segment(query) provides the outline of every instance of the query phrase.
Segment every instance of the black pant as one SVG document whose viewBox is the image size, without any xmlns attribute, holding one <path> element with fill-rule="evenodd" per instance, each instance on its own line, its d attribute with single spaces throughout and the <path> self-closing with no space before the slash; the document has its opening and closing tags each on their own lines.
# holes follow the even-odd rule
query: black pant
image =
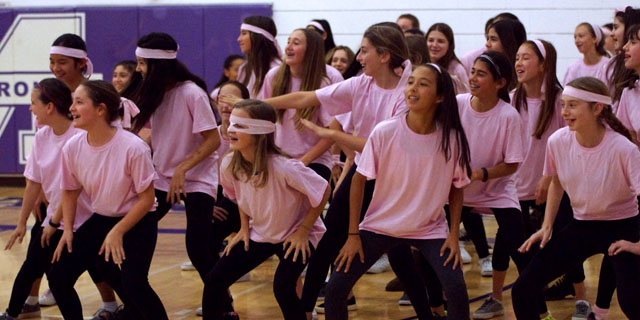
<svg viewBox="0 0 640 320">
<path fill-rule="evenodd" d="M 529 302 L 539 295 L 547 284 L 571 268 L 581 264 L 589 257 L 595 254 L 606 253 L 609 247 L 614 242 L 622 239 L 637 243 L 639 238 L 637 216 L 629 219 L 609 221 L 574 221 L 561 231 L 553 236 L 547 244 L 533 259 L 526 269 L 521 273 L 512 290 L 512 297 L 515 314 L 518 319 L 539 319 L 538 311 L 535 305 Z M 637 300 L 640 295 L 640 257 L 630 253 L 625 252 L 610 258 L 616 278 L 616 284 L 620 307 L 627 317 L 631 319 L 640 319 L 640 305 Z"/>
<path fill-rule="evenodd" d="M 319 292 L 324 282 L 330 266 L 337 256 L 339 251 L 346 241 L 348 235 L 349 219 L 349 198 L 352 178 L 356 171 L 356 166 L 354 163 L 336 192 L 333 200 L 330 205 L 324 221 L 327 230 L 323 236 L 310 260 L 305 279 L 302 297 L 302 301 L 305 311 L 312 312 L 315 306 Z M 414 263 L 407 265 L 406 261 L 412 261 L 409 245 L 402 245 L 391 249 L 388 253 L 390 264 L 400 279 L 419 279 L 420 275 Z M 404 283 L 407 293 L 412 301 L 416 301 L 413 306 L 422 312 L 428 312 L 428 305 L 424 302 L 428 301 L 426 290 L 422 282 L 412 281 L 408 283 Z M 362 220 L 370 203 L 375 185 L 375 180 L 366 181 L 360 219 Z"/>
<path fill-rule="evenodd" d="M 489 248 L 483 223 L 481 215 L 478 213 L 472 212 L 469 210 L 463 210 L 461 216 L 461 220 L 469 238 L 470 238 L 473 243 L 477 253 L 480 259 L 484 258 L 489 256 Z"/>
<path fill-rule="evenodd" d="M 331 177 L 331 169 L 327 167 L 324 165 L 317 163 L 312 163 L 307 166 L 327 181 L 329 181 Z"/>
<path fill-rule="evenodd" d="M 60 260 L 52 266 L 49 273 L 49 285 L 64 319 L 78 320 L 83 319 L 81 302 L 74 288 L 75 283 L 82 273 L 91 266 L 96 266 L 106 281 L 114 288 L 127 308 L 126 319 L 168 319 L 166 312 L 160 300 L 148 283 L 148 274 L 157 238 L 157 218 L 150 212 L 123 237 L 123 246 L 126 257 L 121 266 L 121 270 L 113 262 L 104 262 L 104 256 L 98 255 L 99 250 L 108 232 L 119 222 L 121 218 L 109 217 L 94 213 L 74 234 L 71 254 L 65 249 Z"/>
<path fill-rule="evenodd" d="M 187 193 L 185 200 L 184 198 L 187 223 L 185 239 L 188 256 L 196 269 L 203 280 L 214 265 L 218 254 L 219 246 L 214 249 L 212 238 L 212 218 L 215 199 L 206 193 L 195 192 L 193 193 Z M 163 218 L 171 208 L 171 204 L 166 201 L 167 192 L 156 189 L 155 194 L 158 202 L 158 206 L 155 212 L 159 220 Z"/>
<path fill-rule="evenodd" d="M 296 293 L 296 281 L 306 266 L 300 257 L 293 263 L 293 253 L 288 258 L 284 259 L 283 243 L 272 244 L 250 241 L 248 252 L 244 248 L 244 242 L 240 242 L 233 248 L 228 256 L 223 256 L 205 278 L 202 303 L 203 311 L 203 319 L 207 320 L 222 319 L 226 306 L 229 302 L 227 290 L 232 284 L 245 274 L 258 266 L 267 259 L 276 253 L 280 260 L 274 276 L 273 290 L 277 301 L 283 313 L 284 319 L 306 319 L 306 314 Z M 315 251 L 310 243 L 312 254 Z"/>
</svg>

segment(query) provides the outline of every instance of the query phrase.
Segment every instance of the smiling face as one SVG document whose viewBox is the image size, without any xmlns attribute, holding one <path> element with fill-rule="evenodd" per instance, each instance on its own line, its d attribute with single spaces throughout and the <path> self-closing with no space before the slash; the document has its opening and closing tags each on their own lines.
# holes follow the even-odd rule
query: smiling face
<svg viewBox="0 0 640 320">
<path fill-rule="evenodd" d="M 249 54 L 251 50 L 251 39 L 250 32 L 246 30 L 241 30 L 240 33 L 239 38 L 238 36 L 237 41 L 243 54 Z"/>
<path fill-rule="evenodd" d="M 621 50 L 624 45 L 623 41 L 624 41 L 625 26 L 623 22 L 622 22 L 619 17 L 614 17 L 612 36 L 614 40 L 614 46 L 615 50 Z"/>
<path fill-rule="evenodd" d="M 625 66 L 627 69 L 631 69 L 637 72 L 640 70 L 640 42 L 639 37 L 640 31 L 639 34 L 634 35 L 630 35 L 628 41 L 623 48 L 624 52 L 624 56 Z"/>
<path fill-rule="evenodd" d="M 307 47 L 307 43 L 306 36 L 303 31 L 299 30 L 295 30 L 288 39 L 288 42 L 285 48 L 285 63 L 291 67 L 296 66 L 300 66 L 304 61 L 306 51 Z"/>
<path fill-rule="evenodd" d="M 239 132 L 228 131 L 228 135 L 230 144 L 230 149 L 236 151 L 243 151 L 247 150 L 251 148 L 255 148 L 256 140 L 254 136 L 250 134 Z M 234 108 L 231 114 L 238 117 L 247 118 L 251 118 L 248 113 L 244 110 L 239 108 Z M 239 124 L 235 124 L 238 128 L 245 129 L 246 127 Z"/>
<path fill-rule="evenodd" d="M 477 59 L 472 68 L 469 80 L 470 88 L 470 92 L 473 96 L 480 97 L 493 97 L 497 96 L 499 89 L 504 86 L 503 81 L 494 79 L 493 75 L 490 70 L 489 67 L 485 61 Z"/>
<path fill-rule="evenodd" d="M 525 83 L 533 80 L 540 79 L 544 76 L 543 61 L 541 61 L 534 49 L 529 43 L 526 42 L 521 45 L 516 54 L 515 68 L 518 82 Z"/>
<path fill-rule="evenodd" d="M 96 106 L 89 97 L 86 87 L 81 84 L 74 93 L 73 103 L 70 108 L 70 112 L 72 116 L 74 127 L 79 128 L 84 130 L 88 130 L 92 127 L 99 121 L 106 121 L 107 114 L 106 107 L 102 104 Z"/>
<path fill-rule="evenodd" d="M 405 100 L 408 107 L 411 111 L 423 113 L 437 107 L 437 104 L 442 100 L 437 94 L 437 73 L 430 68 L 425 66 L 421 66 L 414 69 L 414 70 L 409 78 L 405 91 Z"/>
<path fill-rule="evenodd" d="M 363 38 L 361 45 L 360 52 L 357 57 L 357 61 L 362 65 L 362 69 L 365 74 L 373 77 L 383 68 L 388 68 L 388 61 L 389 53 L 383 54 L 378 53 L 376 49 L 367 38 Z"/>
<path fill-rule="evenodd" d="M 147 59 L 139 57 L 136 57 L 137 62 L 136 71 L 140 73 L 143 79 L 146 78 L 147 73 L 148 69 Z"/>
<path fill-rule="evenodd" d="M 238 59 L 233 60 L 229 68 L 225 68 L 223 72 L 226 77 L 230 80 L 233 81 L 237 81 L 238 79 L 238 75 L 240 66 L 245 62 L 245 60 L 240 58 Z"/>
<path fill-rule="evenodd" d="M 347 69 L 349 65 L 349 60 L 347 52 L 344 50 L 336 50 L 333 55 L 332 59 L 331 60 L 331 66 L 338 70 L 340 73 L 344 74 L 344 73 Z"/>
<path fill-rule="evenodd" d="M 50 70 L 54 75 L 58 79 L 62 81 L 67 84 L 79 81 L 77 80 L 84 77 L 82 71 L 86 64 L 85 62 L 77 62 L 74 58 L 58 54 L 50 54 Z"/>
<path fill-rule="evenodd" d="M 504 48 L 502 44 L 499 36 L 495 30 L 495 28 L 490 28 L 487 34 L 486 38 L 487 40 L 485 46 L 487 50 L 495 51 L 499 52 L 504 53 Z"/>
<path fill-rule="evenodd" d="M 49 114 L 49 110 L 50 104 L 44 104 L 40 98 L 41 91 L 37 88 L 33 88 L 31 95 L 31 104 L 29 109 L 35 117 L 39 125 L 48 125 L 47 119 Z"/>
<path fill-rule="evenodd" d="M 573 97 L 562 95 L 562 110 L 561 114 L 565 122 L 571 131 L 576 131 L 580 132 L 584 130 L 591 130 L 593 123 L 598 121 L 598 117 L 602 109 L 602 104 L 591 104 L 582 100 L 577 99 Z"/>
<path fill-rule="evenodd" d="M 579 25 L 576 29 L 574 33 L 574 42 L 576 47 L 580 53 L 584 54 L 595 50 L 597 44 L 596 38 L 592 35 L 587 26 L 583 25 Z"/>
<path fill-rule="evenodd" d="M 429 55 L 432 62 L 437 63 L 441 58 L 445 56 L 448 50 L 449 46 L 449 42 L 444 34 L 440 31 L 434 30 L 427 35 L 427 46 L 429 51 Z"/>
<path fill-rule="evenodd" d="M 121 65 L 118 65 L 114 70 L 112 79 L 112 83 L 115 88 L 119 93 L 127 87 L 131 79 L 132 73 L 130 72 L 125 68 Z"/>
</svg>

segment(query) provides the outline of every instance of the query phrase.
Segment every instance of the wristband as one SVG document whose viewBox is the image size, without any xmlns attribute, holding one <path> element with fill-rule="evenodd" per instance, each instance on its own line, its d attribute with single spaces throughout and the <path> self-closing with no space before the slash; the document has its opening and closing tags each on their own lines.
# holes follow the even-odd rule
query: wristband
<svg viewBox="0 0 640 320">
<path fill-rule="evenodd" d="M 54 228 L 58 228 L 60 227 L 60 223 L 54 223 L 52 219 L 50 219 L 49 222 L 49 226 L 53 227 Z"/>
<path fill-rule="evenodd" d="M 481 169 L 483 173 L 482 182 L 487 182 L 489 177 L 488 176 L 488 171 L 487 169 L 483 167 L 482 169 L 481 167 Z"/>
</svg>

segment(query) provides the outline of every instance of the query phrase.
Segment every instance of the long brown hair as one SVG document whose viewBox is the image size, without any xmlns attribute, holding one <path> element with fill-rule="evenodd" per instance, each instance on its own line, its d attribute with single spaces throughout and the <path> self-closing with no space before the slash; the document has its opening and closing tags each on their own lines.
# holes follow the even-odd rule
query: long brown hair
<svg viewBox="0 0 640 320">
<path fill-rule="evenodd" d="M 623 91 L 627 87 L 632 88 L 637 78 L 634 70 L 627 69 L 624 64 L 624 52 L 620 52 L 608 62 L 605 75 L 610 85 L 613 86 L 612 95 L 613 101 L 619 101 Z M 640 24 L 640 10 L 627 6 L 625 11 L 616 13 L 615 17 L 621 22 L 625 28 L 622 43 L 626 44 L 629 38 L 631 25 Z M 608 77 L 611 72 L 611 78 Z"/>
<path fill-rule="evenodd" d="M 534 42 L 529 39 L 522 44 L 528 46 L 535 52 L 538 59 L 543 65 L 543 88 L 544 96 L 542 100 L 541 109 L 533 136 L 538 139 L 540 139 L 549 126 L 554 116 L 556 100 L 562 89 L 561 85 L 556 75 L 556 70 L 557 54 L 553 45 L 547 41 L 539 40 L 544 46 L 546 53 L 546 59 L 542 54 Z M 522 107 L 524 110 L 528 110 L 527 101 L 527 94 L 523 83 L 518 83 L 516 87 L 513 99 L 514 106 L 519 113 Z"/>
<path fill-rule="evenodd" d="M 409 58 L 408 48 L 404 39 L 404 36 L 398 27 L 392 27 L 382 24 L 376 24 L 369 27 L 364 33 L 363 38 L 367 38 L 376 49 L 378 54 L 382 54 L 386 52 L 390 54 L 389 68 L 393 70 L 396 68 L 401 67 L 403 62 Z"/>
<path fill-rule="evenodd" d="M 580 77 L 568 83 L 567 85 L 575 88 L 602 95 L 609 96 L 609 91 L 606 85 L 598 79 L 591 77 Z M 613 113 L 610 105 L 605 105 L 598 118 L 599 122 L 603 125 L 607 125 L 612 129 L 623 136 L 632 141 L 631 135 L 629 131 L 619 120 Z M 591 107 L 595 106 L 595 102 L 589 102 Z"/>
<path fill-rule="evenodd" d="M 430 27 L 425 36 L 425 41 L 427 41 L 430 33 L 434 31 L 440 32 L 444 35 L 448 42 L 448 47 L 447 51 L 443 57 L 439 61 L 433 62 L 446 69 L 448 69 L 449 65 L 452 61 L 456 61 L 461 64 L 455 53 L 455 41 L 453 32 L 451 28 L 448 24 L 444 23 L 435 23 Z"/>
<path fill-rule="evenodd" d="M 313 91 L 320 88 L 323 81 L 328 81 L 326 74 L 326 65 L 324 61 L 324 44 L 322 38 L 317 32 L 310 29 L 304 29 L 300 28 L 293 31 L 301 31 L 305 35 L 306 47 L 303 60 L 302 75 L 300 91 Z M 271 94 L 274 97 L 286 94 L 291 91 L 291 86 L 292 76 L 290 67 L 287 63 L 283 63 L 279 68 L 274 80 L 273 88 Z M 302 130 L 304 125 L 298 120 L 302 119 L 311 120 L 316 112 L 318 106 L 313 106 L 308 108 L 296 110 L 296 114 L 294 120 L 298 129 Z M 278 110 L 277 115 L 278 121 L 281 122 L 285 110 Z"/>
<path fill-rule="evenodd" d="M 254 88 L 249 88 L 254 94 L 258 93 L 263 84 L 264 79 L 270 67 L 272 61 L 281 59 L 278 54 L 275 44 L 262 35 L 254 32 L 250 32 L 250 38 L 251 48 L 247 58 L 247 62 L 244 70 L 245 78 L 240 80 L 247 87 L 251 75 L 255 74 L 256 82 Z M 277 31 L 275 23 L 271 18 L 263 16 L 249 16 L 244 19 L 243 23 L 255 26 L 265 30 L 275 37 L 277 36 Z"/>
<path fill-rule="evenodd" d="M 274 155 L 283 155 L 289 157 L 279 149 L 275 144 L 274 133 L 254 135 L 256 149 L 254 162 L 252 163 L 244 159 L 242 155 L 239 151 L 234 151 L 230 162 L 228 166 L 225 170 L 230 170 L 233 176 L 237 180 L 242 180 L 247 183 L 255 176 L 257 176 L 253 183 L 256 188 L 260 188 L 267 183 L 269 175 L 269 158 Z M 239 102 L 234 105 L 234 109 L 241 109 L 247 112 L 251 118 L 276 122 L 276 113 L 274 108 L 270 105 L 262 101 L 253 99 L 247 99 Z"/>
</svg>

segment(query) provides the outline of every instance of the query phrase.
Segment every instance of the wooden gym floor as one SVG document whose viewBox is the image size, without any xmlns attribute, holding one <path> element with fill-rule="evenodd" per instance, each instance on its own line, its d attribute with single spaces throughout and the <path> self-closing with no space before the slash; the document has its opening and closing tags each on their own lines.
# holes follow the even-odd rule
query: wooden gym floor
<svg viewBox="0 0 640 320">
<path fill-rule="evenodd" d="M 160 232 L 153 262 L 149 276 L 151 284 L 162 299 L 170 319 L 174 320 L 201 319 L 194 314 L 201 302 L 202 283 L 196 271 L 185 272 L 180 269 L 181 264 L 188 260 L 184 243 L 184 234 L 185 224 L 184 212 L 173 211 L 160 222 Z M 268 260 L 252 272 L 250 281 L 235 284 L 230 288 L 234 298 L 234 306 L 242 319 L 282 319 L 281 313 L 272 292 L 272 276 L 278 261 L 277 258 Z M 366 275 L 359 281 L 354 289 L 357 300 L 358 310 L 350 313 L 350 319 L 412 319 L 416 316 L 412 308 L 400 306 L 396 303 L 402 293 L 384 291 L 385 284 L 394 277 L 392 271 L 375 275 Z M 0 251 L 0 311 L 4 311 L 8 303 L 14 278 L 25 258 L 29 237 L 28 233 L 22 244 L 16 244 L 11 251 Z M 0 187 L 0 245 L 3 249 L 16 223 L 19 212 L 19 199 L 23 192 L 23 188 Z M 463 266 L 470 299 L 475 302 L 470 303 L 471 313 L 481 305 L 484 297 L 491 292 L 492 278 L 481 278 L 473 246 L 468 244 L 466 248 L 474 257 L 472 264 Z M 86 273 L 78 281 L 76 288 L 83 303 L 85 319 L 90 319 L 92 314 L 101 306 L 101 301 L 96 289 Z M 596 293 L 599 268 L 602 255 L 590 258 L 585 264 L 586 283 L 588 300 L 594 304 Z M 575 300 L 567 299 L 560 301 L 549 302 L 548 306 L 556 319 L 571 319 Z M 504 292 L 505 316 L 493 319 L 515 319 L 512 308 L 510 289 Z M 61 316 L 56 306 L 42 308 L 42 319 L 60 319 Z M 625 319 L 614 295 L 609 319 Z M 489 238 L 495 237 L 496 223 L 492 217 L 485 217 L 485 224 Z M 516 278 L 515 265 L 511 264 L 505 284 L 510 285 Z M 46 288 L 47 284 L 44 280 L 40 292 Z M 34 224 L 31 217 L 28 226 Z M 325 318 L 321 314 L 319 319 Z"/>
</svg>

